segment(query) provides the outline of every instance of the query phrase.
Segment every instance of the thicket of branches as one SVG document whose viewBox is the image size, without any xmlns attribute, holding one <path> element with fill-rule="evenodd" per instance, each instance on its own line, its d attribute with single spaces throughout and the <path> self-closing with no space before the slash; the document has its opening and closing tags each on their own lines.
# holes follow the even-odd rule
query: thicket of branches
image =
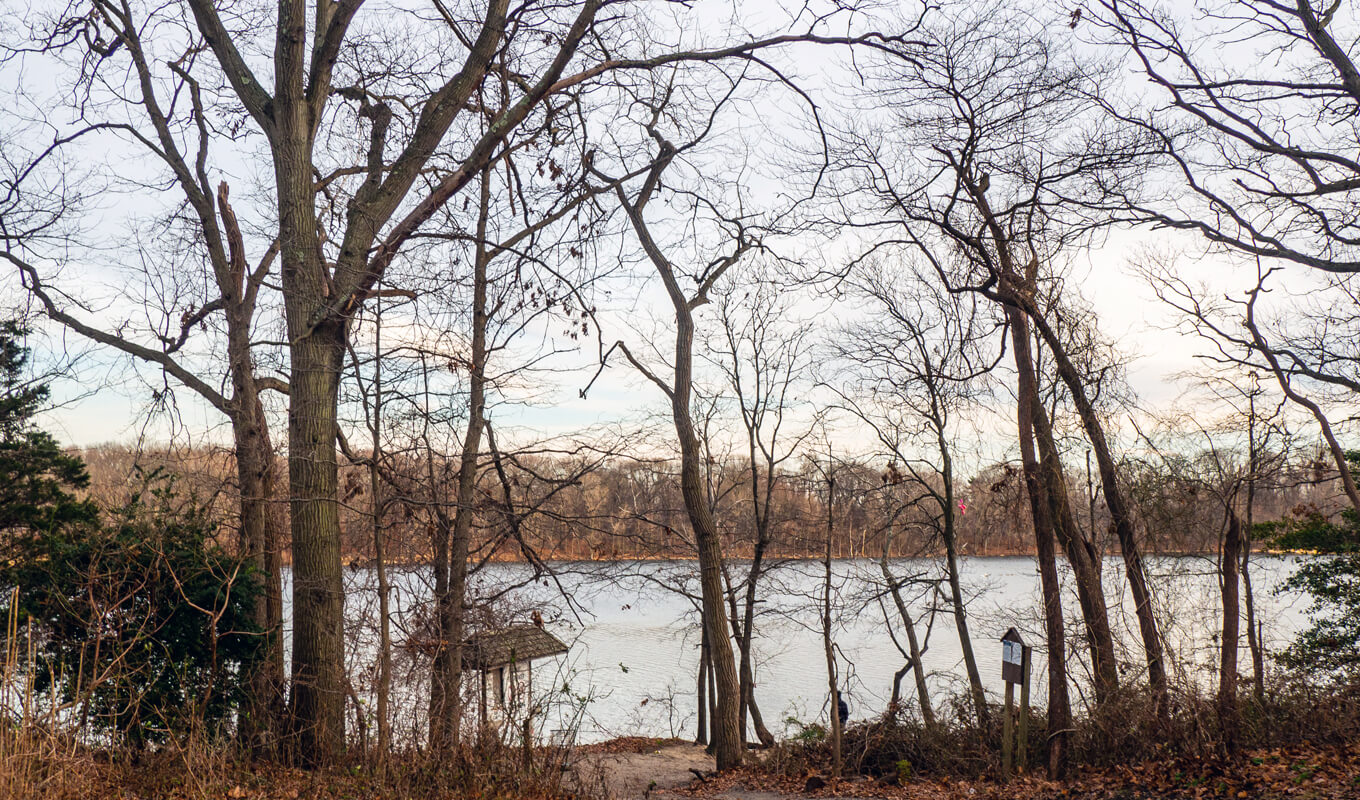
<svg viewBox="0 0 1360 800">
<path fill-rule="evenodd" d="M 1215 696 L 1205 705 L 1224 753 L 1238 747 L 1245 702 L 1264 708 L 1270 669 L 1252 582 L 1254 553 L 1323 529 L 1339 558 L 1295 583 L 1344 611 L 1360 499 L 1349 458 L 1358 370 L 1355 145 L 1360 79 L 1352 54 L 1360 27 L 1343 3 L 1214 1 L 1196 9 L 1107 0 L 1072 9 L 956 2 L 890 9 L 836 0 L 769 15 L 667 2 L 445 2 L 376 8 L 357 0 L 227 4 L 94 0 L 32 10 L 0 27 L 0 73 L 14 96 L 0 116 L 0 251 L 22 312 L 58 352 L 94 348 L 62 376 L 141 392 L 150 443 L 88 447 L 58 480 L 89 517 L 124 509 L 111 534 L 69 544 L 118 552 L 122 580 L 85 563 L 113 610 L 63 625 L 42 617 L 38 572 L 61 558 L 17 534 L 42 528 L 0 492 L 12 617 L 5 690 L 35 679 L 38 663 L 19 658 L 20 627 L 38 624 L 48 660 L 85 661 L 88 631 L 119 624 L 149 641 L 184 622 L 122 607 L 169 580 L 210 621 L 211 667 L 229 688 L 202 697 L 199 718 L 250 756 L 319 767 L 416 748 L 452 763 L 517 743 L 532 762 L 541 709 L 530 704 L 489 725 L 467 644 L 478 633 L 577 611 L 570 592 L 534 606 L 521 589 L 561 583 L 562 561 L 695 559 L 684 587 L 702 634 L 696 709 L 719 770 L 742 764 L 748 739 L 772 745 L 757 692 L 759 606 L 787 561 L 819 557 L 834 775 L 841 771 L 840 678 L 832 560 L 864 558 L 904 665 L 893 686 L 893 714 L 910 674 L 923 727 L 940 726 L 922 663 L 936 612 L 949 615 L 968 674 L 967 724 L 991 731 L 997 713 L 978 673 L 960 559 L 991 554 L 1035 555 L 1048 689 L 1043 761 L 1056 777 L 1100 735 L 1131 696 L 1147 697 L 1152 729 L 1173 730 L 1187 694 L 1149 554 L 1210 553 L 1218 580 Z M 1124 267 L 1144 281 L 1199 360 L 1177 404 L 1141 400 L 1128 344 L 1109 337 L 1086 279 Z M 126 694 L 144 664 L 70 682 L 55 719 L 90 740 L 88 709 L 141 744 L 167 738 Z M 1284 661 L 1343 682 L 1355 680 L 1353 658 L 1298 655 L 1356 646 L 1354 625 L 1316 626 Z M 171 471 L 190 505 L 127 501 L 138 475 Z M 38 407 L 14 350 L 0 408 L 25 419 Z M 160 572 L 169 551 L 197 553 L 199 586 Z M 1128 589 L 1136 621 L 1123 628 L 1104 571 Z M 140 541 L 160 542 L 157 561 L 137 561 Z M 929 575 L 905 575 L 901 557 L 921 558 Z"/>
</svg>

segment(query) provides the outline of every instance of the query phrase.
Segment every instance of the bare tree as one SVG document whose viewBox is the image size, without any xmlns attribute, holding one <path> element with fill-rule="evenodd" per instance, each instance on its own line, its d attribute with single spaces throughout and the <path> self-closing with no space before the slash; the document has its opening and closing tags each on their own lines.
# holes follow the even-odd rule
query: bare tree
<svg viewBox="0 0 1360 800">
<path fill-rule="evenodd" d="M 717 312 L 722 326 L 719 342 L 713 344 L 717 363 L 736 402 L 745 438 L 749 475 L 750 511 L 754 535 L 750 564 L 743 581 L 745 589 L 739 611 L 734 591 L 731 596 L 733 623 L 740 655 L 739 675 L 742 693 L 740 724 L 744 739 L 748 713 L 758 740 L 767 747 L 774 744 L 773 734 L 767 729 L 754 698 L 754 667 L 752 643 L 760 581 L 767 567 L 766 558 L 781 518 L 775 507 L 776 493 L 783 480 L 781 471 L 809 436 L 816 419 L 801 420 L 792 418 L 799 412 L 796 397 L 806 383 L 811 351 L 807 329 L 789 320 L 790 304 L 773 281 L 731 273 L 733 277 L 718 288 Z"/>
<path fill-rule="evenodd" d="M 260 370 L 260 298 L 278 255 L 277 242 L 261 242 L 254 260 L 223 180 L 214 187 L 209 175 L 211 126 L 201 87 L 181 64 L 171 64 L 168 84 L 158 80 L 144 50 L 141 33 L 128 15 L 99 5 L 83 23 L 93 30 L 108 29 L 129 55 L 129 79 L 137 86 L 132 123 L 102 118 L 103 107 L 88 108 L 76 129 L 23 161 L 15 162 L 0 209 L 0 252 L 48 318 L 80 336 L 145 363 L 193 393 L 230 421 L 234 446 L 241 552 L 264 579 L 253 617 L 263 633 L 262 658 L 253 663 L 252 700 L 241 721 L 247 738 L 257 747 L 272 747 L 281 729 L 284 694 L 281 577 L 282 522 L 276 498 L 276 459 L 262 392 L 268 388 L 287 392 L 286 384 Z M 81 140 L 120 134 L 180 196 L 180 208 L 128 247 L 111 235 L 105 243 L 71 231 L 93 210 L 89 200 L 64 184 L 60 157 Z M 121 304 L 143 310 L 110 318 L 97 312 L 61 266 L 103 249 L 114 253 L 131 286 Z M 51 30 L 32 31 L 47 56 L 59 59 L 80 48 Z M 102 78 L 102 73 L 81 76 L 77 87 Z M 180 268 L 197 280 L 174 276 Z"/>
<path fill-rule="evenodd" d="M 616 192 L 645 255 L 662 282 L 675 314 L 675 338 L 671 378 L 666 381 L 634 356 L 622 341 L 613 346 L 668 398 L 680 451 L 680 482 L 698 556 L 701 581 L 703 625 L 717 691 L 715 715 L 710 724 L 718 768 L 723 770 L 740 765 L 743 759 L 740 723 L 741 691 L 724 609 L 723 564 L 722 549 L 710 503 L 710 486 L 705 477 L 701 448 L 693 413 L 695 310 L 707 303 L 715 283 L 748 252 L 760 245 L 742 219 L 719 219 L 724 231 L 731 237 L 729 249 L 696 268 L 672 262 L 653 235 L 644 213 L 649 202 L 665 189 L 662 178 L 680 151 L 656 129 L 660 111 L 655 111 L 647 132 L 658 142 L 658 154 L 640 187 L 630 194 L 622 185 Z M 682 276 L 694 282 L 692 291 L 681 285 Z"/>
<path fill-rule="evenodd" d="M 1161 226 L 1197 232 L 1215 246 L 1261 258 L 1280 259 L 1330 273 L 1360 272 L 1360 230 L 1351 212 L 1360 183 L 1360 162 L 1355 158 L 1355 117 L 1360 104 L 1360 73 L 1355 60 L 1357 30 L 1339 2 L 1256 0 L 1216 0 L 1196 6 L 1190 15 L 1139 0 L 1100 0 L 1090 6 L 1084 22 L 1096 26 L 1098 37 L 1122 50 L 1150 82 L 1154 93 L 1142 105 L 1103 103 L 1113 117 L 1155 138 L 1161 152 L 1160 165 L 1177 186 L 1160 195 L 1127 194 L 1128 209 L 1136 218 Z"/>
<path fill-rule="evenodd" d="M 1354 326 L 1358 318 L 1348 310 L 1354 290 L 1352 277 L 1330 280 L 1308 292 L 1303 298 L 1292 298 L 1283 322 L 1271 323 L 1260 310 L 1262 298 L 1272 290 L 1268 285 L 1277 268 L 1258 268 L 1255 285 L 1242 296 L 1218 296 L 1178 274 L 1163 258 L 1152 258 L 1141 268 L 1160 298 L 1181 314 L 1181 323 L 1213 347 L 1205 357 L 1217 363 L 1271 373 L 1286 399 L 1307 411 L 1316 422 L 1340 480 L 1342 490 L 1353 508 L 1360 509 L 1360 492 L 1333 422 L 1322 403 L 1329 399 L 1351 400 L 1360 387 L 1354 372 L 1356 361 L 1347 351 L 1347 337 L 1337 337 L 1334 332 Z"/>
<path fill-rule="evenodd" d="M 890 271 L 881 260 L 865 262 L 847 277 L 856 299 L 868 301 L 868 317 L 835 334 L 834 354 L 857 371 L 851 382 L 836 389 L 854 414 L 870 426 L 892 461 L 883 483 L 906 485 L 916 496 L 910 499 L 925 515 L 944 548 L 949 593 L 976 718 L 984 728 L 989 716 L 982 682 L 972 646 L 959 567 L 958 517 L 962 501 L 956 485 L 954 462 L 958 420 L 986 395 L 985 379 L 1003 355 L 992 358 L 984 350 L 989 343 L 995 345 L 1000 322 L 986 313 L 972 296 L 950 295 L 929 275 Z M 885 543 L 882 566 L 886 580 L 893 581 L 886 562 L 889 546 Z M 896 605 L 902 606 L 896 586 L 892 589 Z"/>
<path fill-rule="evenodd" d="M 1100 465 L 1101 483 L 1115 526 L 1137 612 L 1152 688 L 1161 699 L 1167 694 L 1161 644 L 1131 512 L 1124 501 L 1115 459 L 1083 374 L 1071 357 L 1053 320 L 1062 312 L 1049 290 L 1061 276 L 1057 267 L 1072 249 L 1089 244 L 1092 236 L 1123 217 L 1121 198 L 1137 188 L 1139 167 L 1153 148 L 1145 134 L 1101 123 L 1102 115 L 1089 98 L 1108 84 L 1108 70 L 1086 63 L 1045 29 L 1043 19 L 1010 15 L 998 7 L 960 11 L 971 23 L 956 20 L 938 27 L 937 57 L 922 57 L 902 72 L 891 89 L 912 100 L 901 121 L 923 155 L 905 160 L 863 137 L 857 144 L 876 198 L 901 216 L 882 224 L 906 227 L 881 246 L 913 245 L 933 261 L 940 276 L 955 291 L 976 291 L 1023 315 L 1025 330 L 1033 330 L 1051 355 Z M 1065 495 L 1067 487 L 1044 407 L 1031 401 L 1033 431 L 1056 532 L 1076 570 L 1100 695 L 1107 695 L 1118 681 L 1099 581 L 1099 558 L 1078 528 Z M 938 235 L 949 248 L 941 248 L 932 238 Z M 901 172 L 915 174 L 919 188 Z"/>
</svg>

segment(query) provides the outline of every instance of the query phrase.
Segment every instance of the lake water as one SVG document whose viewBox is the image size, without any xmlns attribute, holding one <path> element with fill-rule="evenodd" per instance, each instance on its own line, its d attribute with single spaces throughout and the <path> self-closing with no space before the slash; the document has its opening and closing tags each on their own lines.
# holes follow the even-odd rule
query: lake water
<svg viewBox="0 0 1360 800">
<path fill-rule="evenodd" d="M 495 605 L 506 622 L 527 622 L 530 607 L 540 608 L 551 630 L 571 646 L 569 654 L 534 664 L 535 693 L 553 698 L 540 729 L 579 727 L 578 741 L 589 742 L 621 735 L 694 736 L 698 653 L 697 564 L 690 562 L 557 563 L 558 580 L 532 583 L 506 593 Z M 792 721 L 825 722 L 828 690 L 820 617 L 823 565 L 819 562 L 784 563 L 764 580 L 754 639 L 756 698 L 768 727 L 778 736 L 797 727 Z M 906 644 L 890 598 L 882 597 L 883 580 L 876 561 L 833 561 L 833 630 L 843 687 L 854 719 L 872 717 L 886 708 L 895 672 L 905 663 L 892 634 Z M 999 635 L 1014 625 L 1035 648 L 1034 699 L 1043 704 L 1045 664 L 1036 561 L 1029 557 L 963 559 L 961 569 L 973 642 L 985 686 L 998 699 L 1001 693 Z M 1218 588 L 1214 560 L 1202 557 L 1150 558 L 1148 564 L 1171 663 L 1185 678 L 1212 686 L 1217 662 Z M 905 590 L 926 650 L 923 657 L 931 693 L 938 704 L 967 688 L 957 633 L 943 595 L 932 594 L 942 570 L 939 559 L 894 560 L 893 573 L 918 580 Z M 1294 557 L 1254 557 L 1251 572 L 1267 648 L 1283 647 L 1306 623 L 1307 600 L 1273 591 L 1294 570 Z M 357 695 L 367 697 L 371 686 L 376 642 L 372 571 L 348 570 L 349 669 Z M 396 731 L 416 735 L 424 726 L 426 658 L 398 658 L 394 706 Z M 1136 671 L 1143 662 L 1121 560 L 1111 558 L 1103 566 L 1113 625 L 1125 646 L 1120 660 Z M 431 596 L 425 570 L 393 571 L 397 642 L 419 623 L 413 611 Z M 505 584 L 523 582 L 529 573 L 526 565 L 488 565 L 473 588 L 483 597 Z M 1070 631 L 1075 634 L 1079 618 L 1068 572 L 1063 575 Z M 915 703 L 914 685 L 908 677 L 902 687 L 906 702 Z M 1088 670 L 1080 657 L 1071 657 L 1078 681 Z M 1249 669 L 1244 626 L 1242 665 Z"/>
</svg>

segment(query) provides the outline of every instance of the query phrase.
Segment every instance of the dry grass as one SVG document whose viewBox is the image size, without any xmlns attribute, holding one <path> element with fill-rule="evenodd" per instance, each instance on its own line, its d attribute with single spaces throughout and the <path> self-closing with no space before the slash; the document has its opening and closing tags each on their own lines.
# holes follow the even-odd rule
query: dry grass
<svg viewBox="0 0 1360 800">
<path fill-rule="evenodd" d="M 1077 719 L 1070 737 L 1070 758 L 1073 768 L 1103 768 L 1170 759 L 1210 762 L 1227 759 L 1233 751 L 1299 746 L 1343 746 L 1354 743 L 1360 724 L 1360 684 L 1321 685 L 1296 678 L 1269 687 L 1260 701 L 1249 693 L 1241 695 L 1237 738 L 1233 748 L 1226 743 L 1223 724 L 1212 698 L 1187 692 L 1174 696 L 1168 713 L 1160 718 L 1146 689 L 1131 689 L 1109 699 L 1096 713 Z M 995 707 L 988 727 L 981 728 L 967 711 L 965 698 L 956 698 L 933 727 L 902 713 L 847 728 L 844 740 L 844 774 L 877 778 L 897 775 L 902 764 L 910 775 L 974 779 L 997 776 L 1000 772 L 1001 714 Z M 830 743 L 815 739 L 782 743 L 766 757 L 764 770 L 774 775 L 795 776 L 830 772 Z M 1031 713 L 1028 767 L 1038 770 L 1042 765 L 1048 724 L 1041 710 Z"/>
</svg>

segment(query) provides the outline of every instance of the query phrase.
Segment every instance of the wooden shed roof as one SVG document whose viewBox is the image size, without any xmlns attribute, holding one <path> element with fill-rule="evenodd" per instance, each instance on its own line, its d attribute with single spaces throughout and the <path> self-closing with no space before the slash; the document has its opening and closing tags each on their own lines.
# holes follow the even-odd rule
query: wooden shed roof
<svg viewBox="0 0 1360 800">
<path fill-rule="evenodd" d="M 566 653 L 569 649 L 561 640 L 545 630 L 534 625 L 520 625 L 501 629 L 482 631 L 472 635 L 465 641 L 463 653 L 464 667 L 470 669 L 485 670 L 509 664 L 526 663 L 532 660 Z"/>
</svg>

